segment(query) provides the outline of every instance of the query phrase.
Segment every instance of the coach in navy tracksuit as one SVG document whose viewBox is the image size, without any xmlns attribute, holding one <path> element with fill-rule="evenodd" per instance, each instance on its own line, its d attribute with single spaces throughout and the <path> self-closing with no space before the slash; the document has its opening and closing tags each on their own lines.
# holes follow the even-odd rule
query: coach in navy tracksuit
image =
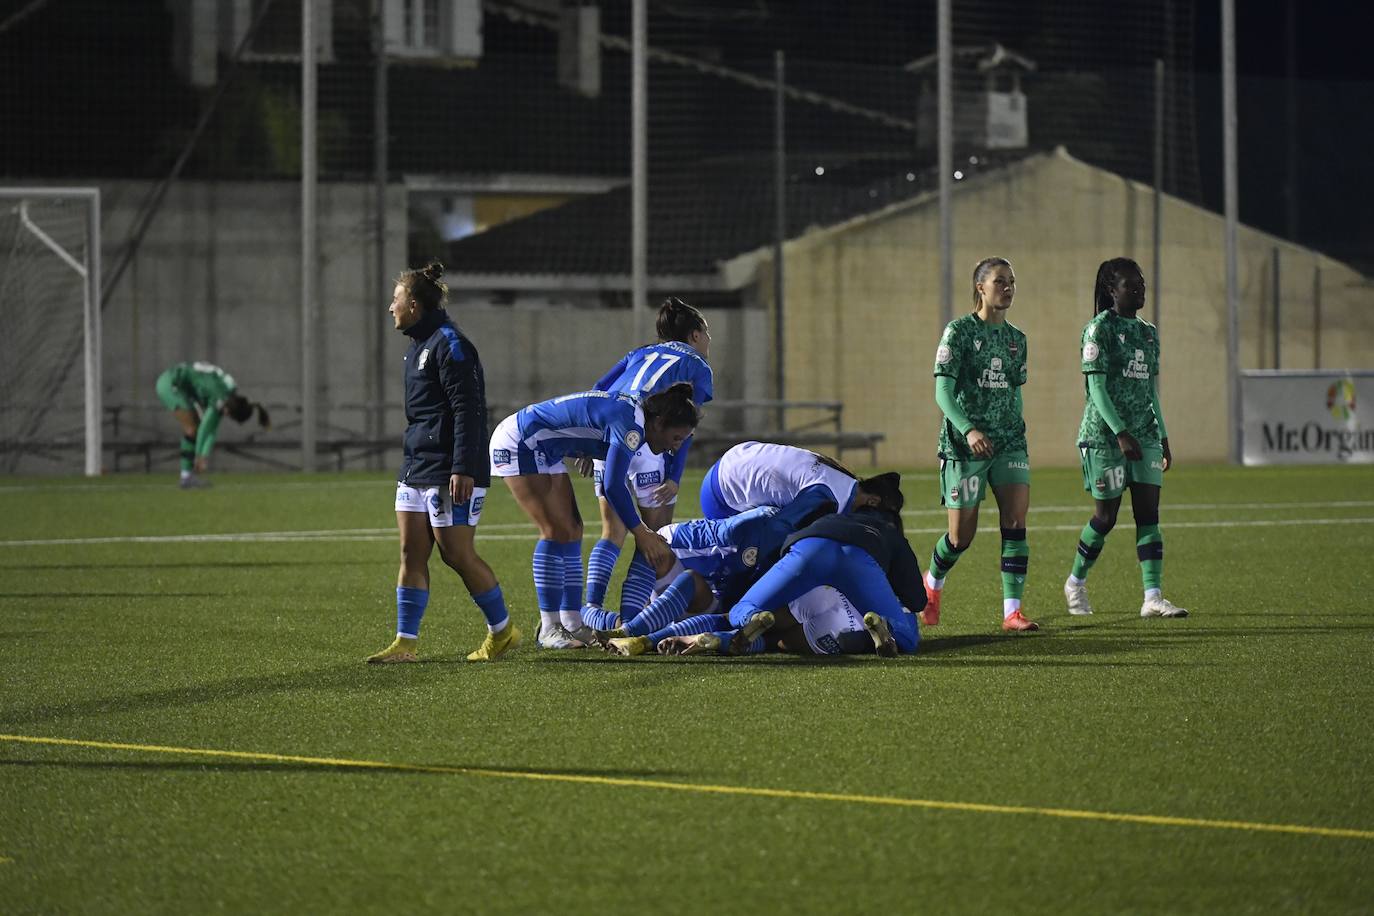
<svg viewBox="0 0 1374 916">
<path fill-rule="evenodd" d="M 484 376 L 477 350 L 455 326 L 442 306 L 448 289 L 440 281 L 444 267 L 435 261 L 422 270 L 405 271 L 398 277 L 390 309 L 396 328 L 412 339 L 404 361 L 406 428 L 395 504 L 402 551 L 397 586 L 397 635 L 391 646 L 367 659 L 375 663 L 415 661 L 419 628 L 429 596 L 428 559 L 436 542 L 443 562 L 458 573 L 487 622 L 489 633 L 483 645 L 467 656 L 469 660 L 491 660 L 519 644 L 520 634 L 509 619 L 499 584 L 492 570 L 474 549 L 474 535 L 490 480 Z"/>
<path fill-rule="evenodd" d="M 900 652 L 915 653 L 921 639 L 915 614 L 925 607 L 926 599 L 919 562 L 902 531 L 900 518 L 901 494 L 893 505 L 860 508 L 849 513 L 827 515 L 786 538 L 781 559 L 759 579 L 730 611 L 730 625 L 741 628 L 755 613 L 780 608 L 818 586 L 829 585 L 844 594 L 862 613 L 875 612 L 885 620 Z"/>
</svg>

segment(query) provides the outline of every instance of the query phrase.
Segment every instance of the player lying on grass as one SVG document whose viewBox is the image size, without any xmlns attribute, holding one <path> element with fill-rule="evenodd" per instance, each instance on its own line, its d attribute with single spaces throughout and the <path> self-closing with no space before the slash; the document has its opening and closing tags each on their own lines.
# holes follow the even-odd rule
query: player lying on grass
<svg viewBox="0 0 1374 916">
<path fill-rule="evenodd" d="M 238 393 L 235 380 L 220 367 L 203 362 L 177 364 L 163 372 L 156 381 L 156 392 L 160 401 L 175 417 L 183 433 L 180 448 L 180 487 L 184 489 L 208 487 L 210 483 L 197 475 L 208 470 L 209 457 L 215 443 L 222 414 L 226 414 L 242 425 L 256 413 L 260 427 L 267 429 L 270 424 L 268 414 L 261 404 L 251 402 Z"/>
<path fill-rule="evenodd" d="M 698 407 L 712 399 L 713 377 L 708 361 L 711 336 L 701 311 L 674 296 L 661 303 L 656 324 L 658 342 L 632 350 L 593 386 L 597 390 L 648 396 L 683 381 L 692 383 L 693 398 Z M 607 589 L 627 532 L 603 491 L 604 461 L 583 459 L 579 464 L 580 472 L 592 471 L 602 524 L 601 536 L 588 555 L 583 619 L 593 628 L 608 629 L 616 615 L 603 609 Z M 655 454 L 643 443 L 630 463 L 628 481 L 645 524 L 656 531 L 671 522 L 691 437 L 671 453 Z M 646 606 L 656 579 L 654 569 L 639 551 L 635 552 L 621 589 L 621 614 L 626 620 Z"/>
<path fill-rule="evenodd" d="M 436 543 L 444 564 L 456 571 L 487 622 L 488 636 L 467 658 L 471 661 L 493 660 L 519 645 L 522 633 L 511 623 L 497 577 L 475 549 L 474 536 L 490 481 L 487 453 L 487 414 L 483 368 L 476 349 L 442 308 L 447 292 L 441 263 L 433 262 L 421 270 L 405 270 L 397 278 L 390 310 L 396 328 L 412 340 L 404 359 L 403 373 L 407 424 L 395 500 L 401 559 L 396 588 L 397 612 L 396 637 L 390 646 L 366 659 L 370 664 L 416 662 L 419 631 L 430 594 L 429 558 Z"/>
<path fill-rule="evenodd" d="M 700 503 L 703 515 L 711 519 L 725 518 L 759 506 L 786 506 L 808 487 L 819 484 L 829 488 L 841 513 L 865 502 L 859 498 L 862 494 L 879 495 L 882 485 L 878 478 L 860 479 L 836 460 L 802 448 L 750 440 L 732 447 L 707 471 L 701 486 Z"/>
<path fill-rule="evenodd" d="M 689 618 L 656 634 L 656 651 L 664 655 L 729 654 L 730 646 L 743 647 L 743 654 L 773 651 L 804 655 L 877 654 L 889 656 L 897 653 L 891 630 L 877 624 L 883 619 L 876 614 L 872 627 L 865 625 L 865 615 L 847 596 L 830 586 L 820 586 L 771 612 L 772 623 L 768 627 L 769 615 L 757 615 L 752 621 L 755 630 L 763 629 L 760 636 L 729 629 L 728 616 L 711 615 L 702 619 Z"/>
<path fill-rule="evenodd" d="M 815 519 L 835 511 L 832 493 L 824 486 L 814 486 L 804 491 L 784 509 L 770 506 L 759 507 L 726 519 L 700 519 L 668 525 L 659 530 L 675 557 L 670 567 L 657 579 L 655 596 L 642 611 L 611 629 L 597 632 L 597 641 L 604 646 L 608 639 L 629 636 L 645 636 L 691 613 L 710 613 L 724 601 L 743 594 L 750 584 L 776 560 L 787 537 Z"/>
<path fill-rule="evenodd" d="M 919 564 L 901 529 L 900 511 L 904 500 L 897 488 L 878 506 L 864 506 L 849 514 L 833 513 L 790 535 L 784 543 L 781 558 L 759 578 L 727 612 L 730 628 L 736 631 L 724 647 L 730 654 L 743 654 L 754 640 L 777 622 L 773 612 L 819 586 L 831 585 L 864 612 L 863 619 L 884 654 L 917 651 L 920 637 L 915 615 L 926 601 Z M 610 642 L 613 649 L 624 654 L 640 654 L 657 645 L 652 635 Z"/>
<path fill-rule="evenodd" d="M 1136 546 L 1144 591 L 1141 617 L 1187 617 L 1187 612 L 1162 596 L 1163 539 L 1159 527 L 1159 504 L 1164 475 L 1173 463 L 1158 393 L 1160 344 L 1157 329 L 1136 314 L 1144 306 L 1146 285 L 1139 264 L 1128 258 L 1116 258 L 1100 264 L 1094 290 L 1095 317 L 1083 329 L 1081 341 L 1086 400 L 1078 437 L 1085 490 L 1094 495 L 1094 513 L 1082 531 L 1070 573 L 1064 587 L 1069 613 L 1079 615 L 1092 614 L 1085 581 L 1115 524 L 1124 490 L 1130 489 L 1136 529 Z"/>
<path fill-rule="evenodd" d="M 567 395 L 526 407 L 502 421 L 492 435 L 490 446 L 491 474 L 504 478 L 517 502 L 538 528 L 540 537 L 533 554 L 534 583 L 540 614 L 538 645 L 546 649 L 583 648 L 594 634 L 582 619 L 581 518 L 564 460 L 568 458 L 597 458 L 605 460 L 604 493 L 637 546 L 654 567 L 671 566 L 672 554 L 663 538 L 641 521 L 627 483 L 628 467 L 643 443 L 655 454 L 679 448 L 701 420 L 690 383 L 679 383 L 642 400 L 636 396 L 595 391 Z"/>
</svg>

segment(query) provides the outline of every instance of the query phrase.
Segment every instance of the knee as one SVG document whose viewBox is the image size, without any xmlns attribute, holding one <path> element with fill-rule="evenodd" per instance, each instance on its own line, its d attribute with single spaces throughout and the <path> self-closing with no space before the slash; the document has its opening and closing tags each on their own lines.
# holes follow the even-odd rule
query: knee
<svg viewBox="0 0 1374 916">
<path fill-rule="evenodd" d="M 1097 510 L 1090 521 L 1090 525 L 1100 534 L 1106 536 L 1114 527 L 1117 520 L 1117 512 L 1116 507 L 1108 510 Z"/>
<path fill-rule="evenodd" d="M 423 549 L 413 546 L 402 544 L 400 551 L 400 564 L 403 569 L 412 570 L 426 569 L 430 552 L 428 548 Z"/>
<path fill-rule="evenodd" d="M 957 530 L 951 533 L 947 533 L 946 537 L 952 549 L 962 552 L 970 546 L 976 535 L 976 527 L 966 530 Z"/>
<path fill-rule="evenodd" d="M 444 563 L 450 568 L 460 573 L 473 569 L 479 560 L 478 556 L 473 545 L 469 544 L 460 546 L 452 546 L 446 549 L 441 545 L 440 550 L 440 556 Z"/>
</svg>

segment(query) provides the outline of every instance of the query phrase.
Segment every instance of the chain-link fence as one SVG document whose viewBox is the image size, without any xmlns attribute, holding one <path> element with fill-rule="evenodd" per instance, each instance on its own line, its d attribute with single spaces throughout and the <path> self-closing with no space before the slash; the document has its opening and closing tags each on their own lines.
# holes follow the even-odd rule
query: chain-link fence
<svg viewBox="0 0 1374 916">
<path fill-rule="evenodd" d="M 493 400 L 508 405 L 586 386 L 632 341 L 624 310 L 631 300 L 631 4 L 562 0 L 316 0 L 322 271 L 322 437 L 343 463 L 377 454 L 397 425 L 393 344 L 380 321 L 394 271 L 436 256 L 448 264 L 453 301 L 484 348 Z M 880 293 L 858 281 L 935 250 L 917 203 L 932 197 L 936 180 L 936 12 L 934 0 L 808 3 L 653 0 L 647 4 L 648 282 L 650 304 L 670 292 L 699 302 L 718 326 L 719 389 L 727 399 L 839 398 L 837 375 L 811 365 L 816 345 L 841 340 L 839 313 L 887 322 L 933 296 L 908 275 Z M 11 0 L 0 4 L 0 168 L 5 184 L 100 184 L 106 195 L 107 330 L 107 400 L 112 410 L 147 411 L 144 436 L 160 429 L 149 385 L 163 365 L 193 357 L 219 362 L 289 417 L 302 401 L 297 361 L 301 150 L 301 0 Z M 1052 166 L 1056 147 L 1091 170 L 1073 182 L 1115 182 L 1129 190 L 1120 245 L 1151 269 L 1149 187 L 1157 178 L 1170 200 L 1215 208 L 1220 200 L 1214 74 L 1199 63 L 1200 0 L 1028 4 L 1004 0 L 953 0 L 955 180 L 973 188 Z M 1013 239 L 991 229 L 975 195 L 956 196 L 956 264 L 995 249 L 1029 260 L 1064 246 L 1027 222 Z M 1304 266 L 1256 291 L 1256 315 L 1278 313 L 1264 290 L 1279 287 L 1300 298 L 1280 313 L 1319 316 L 1313 255 L 1278 259 Z M 1299 225 L 1292 215 L 1302 195 L 1282 157 L 1252 158 L 1262 173 L 1289 179 L 1288 207 L 1242 201 L 1242 215 L 1281 235 Z M 770 260 L 780 239 L 801 302 L 831 282 L 826 304 L 785 324 Z M 884 259 L 861 266 L 847 253 L 822 268 L 811 253 L 817 233 L 853 231 L 846 253 L 868 244 Z M 1027 273 L 1027 288 L 1052 289 L 1079 312 L 1079 286 Z M 901 398 L 921 373 L 896 373 L 877 394 Z M 1256 110 L 1271 84 L 1242 82 L 1242 112 Z M 1187 228 L 1164 215 L 1164 246 L 1187 247 Z M 1321 332 L 1303 328 L 1310 341 L 1264 352 L 1321 353 Z M 1075 254 L 1075 275 L 1092 271 L 1096 250 Z M 1274 239 L 1258 239 L 1255 257 L 1274 261 Z M 899 344 L 924 354 L 926 331 Z M 882 220 L 908 220 L 880 242 Z M 891 359 L 920 364 L 927 357 L 894 352 Z M 1164 294 L 1186 270 L 1160 277 Z M 829 363 L 856 362 L 849 352 L 826 355 Z M 1048 220 L 1053 198 L 1034 204 Z"/>
</svg>

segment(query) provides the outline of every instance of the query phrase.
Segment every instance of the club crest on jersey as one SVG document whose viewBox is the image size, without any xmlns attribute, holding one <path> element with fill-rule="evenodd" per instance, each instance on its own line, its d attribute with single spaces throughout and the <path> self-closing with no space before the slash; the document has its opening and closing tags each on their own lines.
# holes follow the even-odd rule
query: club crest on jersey
<svg viewBox="0 0 1374 916">
<path fill-rule="evenodd" d="M 948 345 L 941 343 L 937 349 L 936 358 L 936 362 L 940 364 L 946 364 L 951 360 L 952 354 L 951 348 Z"/>
<path fill-rule="evenodd" d="M 741 560 L 745 567 L 753 568 L 757 564 L 759 551 L 757 547 L 752 546 L 745 549 L 741 555 Z"/>
<path fill-rule="evenodd" d="M 624 443 L 626 447 L 632 451 L 637 451 L 642 443 L 642 435 L 637 429 L 631 429 L 624 435 Z"/>
<path fill-rule="evenodd" d="M 1015 357 L 1018 353 L 1018 344 L 1014 341 L 1010 341 L 1008 344 L 1008 350 L 1011 356 Z"/>
<path fill-rule="evenodd" d="M 428 348 L 424 348 L 417 357 L 416 368 L 419 369 L 423 369 L 427 362 L 430 352 Z"/>
<path fill-rule="evenodd" d="M 1084 362 L 1091 362 L 1097 359 L 1100 351 L 1096 343 L 1090 340 L 1086 342 L 1083 348 L 1082 355 Z"/>
</svg>

